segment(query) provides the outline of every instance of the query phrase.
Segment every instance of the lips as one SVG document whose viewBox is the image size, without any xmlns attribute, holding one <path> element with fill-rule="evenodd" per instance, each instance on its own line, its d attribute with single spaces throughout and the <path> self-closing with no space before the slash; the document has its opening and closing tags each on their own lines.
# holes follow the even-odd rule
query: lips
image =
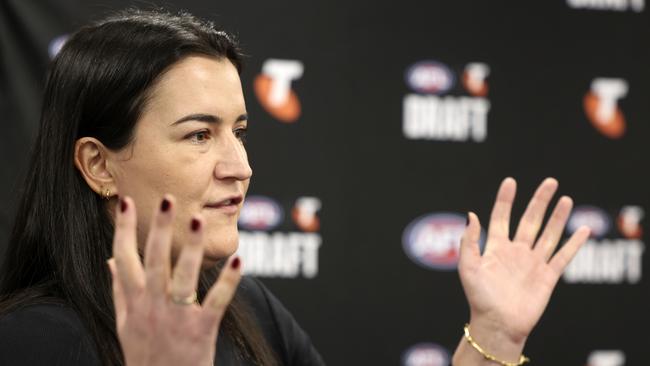
<svg viewBox="0 0 650 366">
<path fill-rule="evenodd" d="M 208 202 L 205 206 L 206 208 L 215 209 L 229 209 L 238 208 L 239 204 L 243 201 L 243 195 L 237 195 L 235 196 L 231 196 L 221 200 Z"/>
</svg>

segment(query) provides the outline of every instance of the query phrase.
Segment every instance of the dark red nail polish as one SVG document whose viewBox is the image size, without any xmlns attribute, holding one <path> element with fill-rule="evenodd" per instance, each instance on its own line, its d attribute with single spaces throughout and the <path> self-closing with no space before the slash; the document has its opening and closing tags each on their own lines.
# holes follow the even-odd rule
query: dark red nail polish
<svg viewBox="0 0 650 366">
<path fill-rule="evenodd" d="M 163 199 L 162 203 L 161 204 L 161 211 L 163 212 L 167 212 L 169 209 L 171 205 L 170 201 L 167 199 Z"/>
<path fill-rule="evenodd" d="M 241 258 L 237 257 L 231 262 L 231 268 L 234 269 L 238 269 L 240 265 L 240 259 Z"/>
<path fill-rule="evenodd" d="M 467 214 L 466 221 L 466 226 L 468 226 L 470 221 L 469 214 Z"/>
<path fill-rule="evenodd" d="M 128 206 L 127 202 L 123 199 L 120 199 L 120 210 L 121 212 L 125 212 L 128 207 Z"/>
<path fill-rule="evenodd" d="M 194 218 L 191 221 L 191 230 L 195 232 L 198 231 L 201 226 L 201 222 L 198 219 Z"/>
</svg>

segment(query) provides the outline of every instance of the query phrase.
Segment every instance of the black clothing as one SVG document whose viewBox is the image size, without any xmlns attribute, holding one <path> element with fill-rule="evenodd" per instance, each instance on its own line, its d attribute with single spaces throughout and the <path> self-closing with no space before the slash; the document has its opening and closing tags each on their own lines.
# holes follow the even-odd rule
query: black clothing
<svg viewBox="0 0 650 366">
<path fill-rule="evenodd" d="M 31 365 L 59 365 L 63 366 L 90 365 L 100 365 L 93 342 L 75 311 L 68 306 L 56 304 L 39 304 L 26 307 L 3 316 L 0 320 L 0 365 L 22 366 Z M 270 291 L 258 280 L 248 277 L 243 277 L 238 290 L 243 299 L 249 306 L 270 347 L 276 352 L 281 365 L 294 366 L 310 365 L 319 366 L 324 365 L 322 358 L 313 346 L 310 339 L 288 311 Z M 249 365 L 237 359 L 233 345 L 227 337 L 219 336 L 217 343 L 216 366 Z"/>
</svg>

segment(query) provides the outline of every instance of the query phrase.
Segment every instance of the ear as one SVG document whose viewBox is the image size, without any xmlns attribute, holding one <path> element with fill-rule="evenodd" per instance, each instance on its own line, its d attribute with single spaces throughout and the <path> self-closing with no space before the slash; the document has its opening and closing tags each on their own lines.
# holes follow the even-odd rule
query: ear
<svg viewBox="0 0 650 366">
<path fill-rule="evenodd" d="M 113 175 L 109 169 L 109 150 L 97 139 L 90 137 L 82 137 L 75 142 L 74 159 L 75 165 L 91 189 L 104 198 L 108 199 L 113 196 L 117 195 L 117 188 Z"/>
</svg>

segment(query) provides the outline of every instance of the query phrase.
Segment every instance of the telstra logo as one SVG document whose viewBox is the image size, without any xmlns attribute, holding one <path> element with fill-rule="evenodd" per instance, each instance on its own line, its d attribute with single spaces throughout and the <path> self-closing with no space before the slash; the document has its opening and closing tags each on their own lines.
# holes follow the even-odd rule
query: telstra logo
<svg viewBox="0 0 650 366">
<path fill-rule="evenodd" d="M 320 221 L 316 213 L 321 209 L 322 204 L 321 200 L 315 197 L 301 197 L 297 199 L 292 211 L 292 217 L 297 226 L 302 230 L 308 232 L 315 232 L 319 230 L 320 226 Z"/>
<path fill-rule="evenodd" d="M 280 121 L 286 123 L 292 123 L 297 121 L 301 113 L 301 104 L 296 94 L 291 88 L 292 81 L 300 79 L 303 75 L 304 67 L 302 62 L 294 60 L 267 59 L 262 66 L 262 73 L 255 78 L 254 83 L 254 90 L 258 99 L 267 112 Z"/>
<path fill-rule="evenodd" d="M 486 79 L 490 72 L 490 69 L 488 65 L 484 63 L 469 63 L 465 68 L 462 78 L 463 84 L 464 86 L 471 95 L 478 97 L 485 97 L 488 93 L 488 86 Z"/>
<path fill-rule="evenodd" d="M 616 222 L 620 232 L 622 233 L 625 238 L 632 239 L 640 239 L 643 234 L 643 229 L 639 222 L 643 219 L 645 214 L 643 208 L 639 206 L 626 206 L 621 209 L 618 217 Z"/>
<path fill-rule="evenodd" d="M 597 78 L 592 81 L 591 89 L 584 98 L 583 103 L 586 115 L 595 128 L 602 134 L 612 139 L 616 139 L 620 138 L 624 135 L 626 128 L 625 118 L 617 103 L 618 100 L 626 96 L 628 92 L 628 84 L 624 79 L 608 78 Z"/>
</svg>

